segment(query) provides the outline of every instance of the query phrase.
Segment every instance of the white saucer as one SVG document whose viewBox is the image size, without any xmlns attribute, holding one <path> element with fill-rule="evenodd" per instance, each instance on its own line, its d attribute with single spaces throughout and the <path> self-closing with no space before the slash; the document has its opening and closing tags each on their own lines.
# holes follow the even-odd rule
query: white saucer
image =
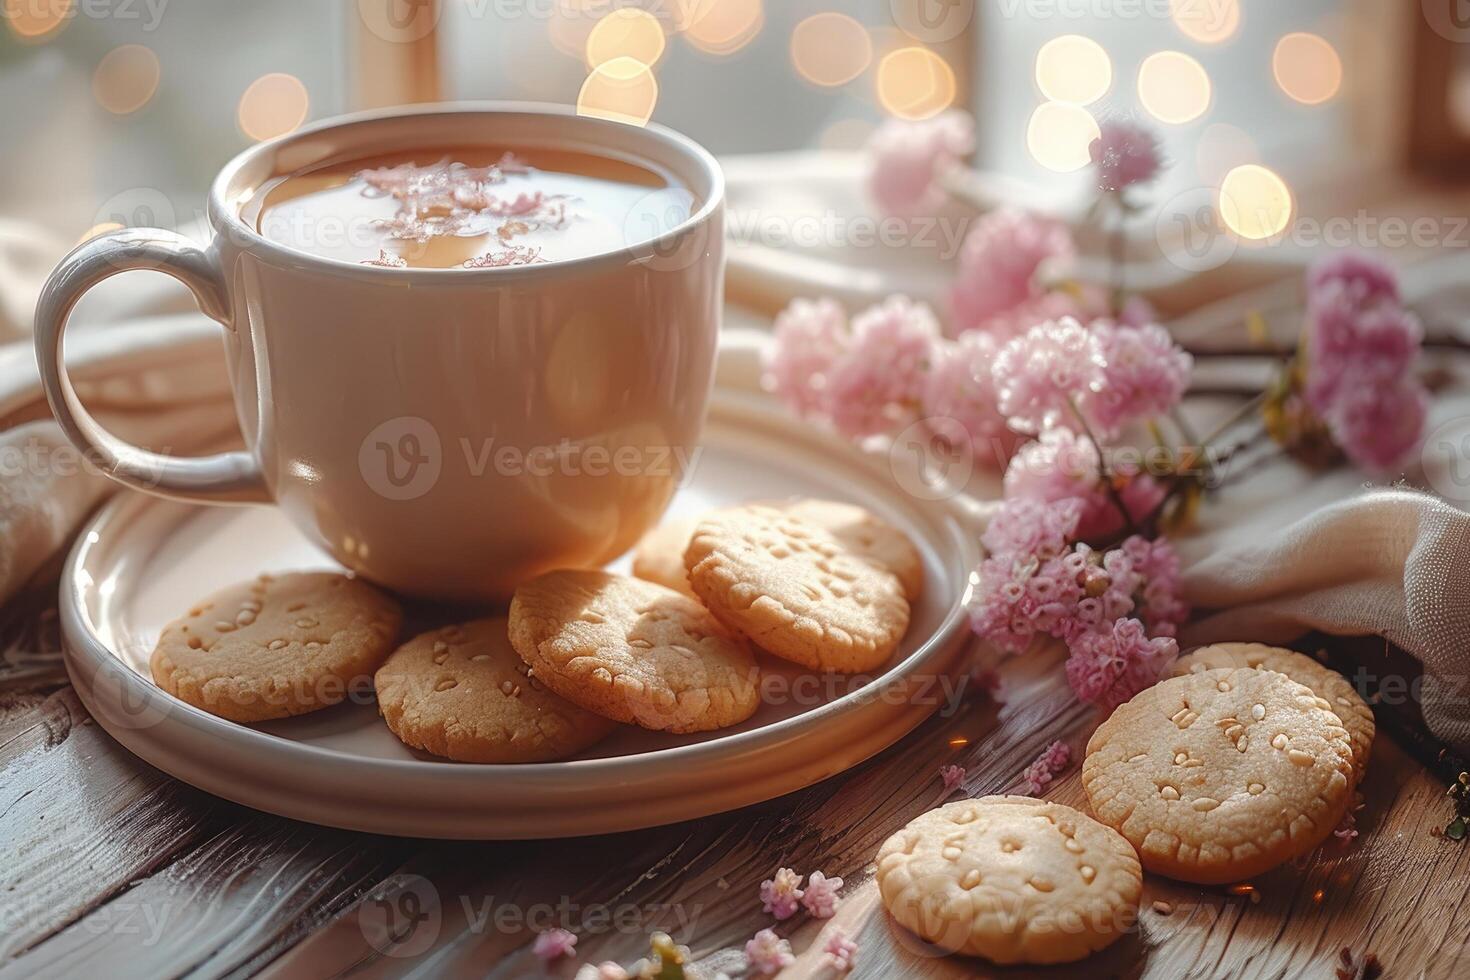
<svg viewBox="0 0 1470 980">
<path fill-rule="evenodd" d="M 471 839 L 541 838 L 605 833 L 670 823 L 745 806 L 802 788 L 849 768 L 887 747 L 953 696 L 968 630 L 964 609 L 979 551 L 967 500 L 927 501 L 903 492 L 889 459 L 869 457 L 793 420 L 759 395 L 722 388 L 715 393 L 700 457 L 670 511 L 694 513 L 725 503 L 796 495 L 845 500 L 866 506 L 908 533 L 925 556 L 926 587 L 901 650 L 879 677 L 855 679 L 812 675 L 768 659 L 766 698 L 756 716 L 737 728 L 696 736 L 670 736 L 627 729 L 576 760 L 519 766 L 458 764 L 409 750 L 388 731 L 371 703 L 346 704 L 298 718 L 247 727 L 224 721 L 165 695 L 149 681 L 147 659 L 162 626 L 211 590 L 264 571 L 336 566 L 273 508 L 198 507 L 124 492 L 100 512 L 78 540 L 62 578 L 61 609 L 67 668 L 82 700 L 103 727 L 131 751 L 155 766 L 206 791 L 260 809 L 315 823 L 388 834 Z M 418 620 L 443 620 L 446 610 L 427 610 Z"/>
</svg>

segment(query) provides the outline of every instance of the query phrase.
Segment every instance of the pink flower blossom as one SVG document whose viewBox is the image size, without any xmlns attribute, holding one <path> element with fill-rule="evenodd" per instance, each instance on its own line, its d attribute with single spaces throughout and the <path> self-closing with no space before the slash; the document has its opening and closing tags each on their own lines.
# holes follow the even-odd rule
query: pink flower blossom
<svg viewBox="0 0 1470 980">
<path fill-rule="evenodd" d="M 762 929 L 750 940 L 745 944 L 745 956 L 748 969 L 759 976 L 773 974 L 795 962 L 789 942 L 781 938 L 771 929 Z"/>
<path fill-rule="evenodd" d="M 814 300 L 796 299 L 777 316 L 774 328 L 774 340 L 766 355 L 765 372 L 767 386 L 796 413 L 804 417 L 825 414 L 825 390 L 828 370 L 847 347 L 848 339 L 846 314 L 835 300 L 824 297 Z"/>
<path fill-rule="evenodd" d="M 1038 281 L 1043 265 L 1058 265 L 1068 262 L 1075 256 L 1076 248 L 1067 226 L 1058 220 L 1015 209 L 1003 208 L 988 213 L 977 220 L 967 235 L 960 252 L 955 280 L 950 295 L 950 313 L 955 333 L 983 327 L 986 321 L 1038 299 L 1047 293 L 1046 285 Z"/>
<path fill-rule="evenodd" d="M 780 868 L 772 879 L 766 880 L 760 886 L 760 896 L 764 911 L 771 914 L 778 920 L 785 920 L 794 914 L 804 893 L 800 886 L 802 876 L 787 868 Z"/>
<path fill-rule="evenodd" d="M 1193 365 L 1193 358 L 1174 342 L 1167 331 L 1155 324 L 1138 327 L 1123 326 L 1104 320 L 1093 323 L 1092 332 L 1102 364 L 1101 377 L 1093 388 L 1079 397 L 1080 406 L 1088 421 L 1100 435 L 1113 436 L 1130 422 L 1166 414 L 1178 404 L 1188 387 Z"/>
<path fill-rule="evenodd" d="M 1039 796 L 1070 763 L 1072 755 L 1071 747 L 1065 742 L 1059 740 L 1051 743 L 1023 772 L 1022 777 L 1028 795 Z"/>
<path fill-rule="evenodd" d="M 1189 607 L 1184 599 L 1179 557 L 1171 543 L 1165 538 L 1148 539 L 1135 535 L 1125 540 L 1118 550 L 1125 556 L 1134 579 L 1133 587 L 1136 613 L 1146 625 L 1150 635 L 1173 637 L 1189 615 Z"/>
<path fill-rule="evenodd" d="M 1092 163 L 1097 169 L 1098 189 L 1105 192 L 1119 191 L 1128 187 L 1153 181 L 1163 167 L 1158 139 L 1151 130 L 1141 125 L 1124 119 L 1105 120 L 1099 127 L 1100 135 L 1090 143 L 1089 151 Z"/>
<path fill-rule="evenodd" d="M 1049 503 L 1071 498 L 1081 502 L 1083 509 L 1074 535 L 1080 539 L 1105 538 L 1118 532 L 1124 525 L 1123 517 L 1111 495 L 1101 481 L 1097 451 L 1090 441 L 1068 429 L 1058 428 L 1044 431 L 1039 439 L 1023 446 L 1011 459 L 1003 479 L 1007 500 L 1028 498 Z M 1151 514 L 1165 496 L 1165 488 L 1151 476 L 1140 472 L 1133 461 L 1113 460 L 1114 479 L 1122 481 L 1120 495 L 1132 519 L 1137 522 Z"/>
<path fill-rule="evenodd" d="M 1421 443 L 1428 411 L 1428 392 L 1416 378 L 1408 375 L 1392 382 L 1374 377 L 1359 380 L 1350 374 L 1339 396 L 1326 418 L 1333 440 L 1356 466 L 1372 472 L 1384 473 L 1399 468 Z"/>
<path fill-rule="evenodd" d="M 849 972 L 854 966 L 859 947 L 857 943 L 848 937 L 846 933 L 841 930 L 834 930 L 824 945 L 824 957 L 832 968 L 839 973 Z"/>
<path fill-rule="evenodd" d="M 980 333 L 968 333 L 955 342 L 940 342 L 935 349 L 935 361 L 929 372 L 922 399 L 922 411 L 932 430 L 943 437 L 950 429 L 939 420 L 952 420 L 958 423 L 968 435 L 973 458 L 982 466 L 1000 468 L 1010 456 L 1018 440 L 997 409 L 991 367 L 998 346 L 992 338 Z"/>
<path fill-rule="evenodd" d="M 544 963 L 550 963 L 560 958 L 574 956 L 578 936 L 565 929 L 557 927 L 539 933 L 533 943 L 532 952 Z"/>
<path fill-rule="evenodd" d="M 1316 261 L 1307 271 L 1307 286 L 1309 303 L 1325 289 L 1345 286 L 1361 304 L 1386 300 L 1397 303 L 1400 297 L 1397 276 L 1390 266 L 1369 256 L 1354 251 L 1340 251 Z"/>
<path fill-rule="evenodd" d="M 835 912 L 840 902 L 838 893 L 843 885 L 843 879 L 839 877 L 826 877 L 822 871 L 813 871 L 808 878 L 808 882 L 802 898 L 802 904 L 809 914 L 816 918 L 830 918 Z"/>
<path fill-rule="evenodd" d="M 939 334 L 937 322 L 928 307 L 901 296 L 894 296 L 854 317 L 850 345 L 832 364 L 826 376 L 827 406 L 833 425 L 845 436 L 856 439 L 889 432 L 916 418 L 927 381 L 928 368 L 934 360 Z"/>
<path fill-rule="evenodd" d="M 1081 634 L 1069 643 L 1070 655 L 1066 663 L 1067 678 L 1080 700 L 1098 705 L 1108 712 L 1156 682 L 1162 672 L 1177 654 L 1177 642 L 1171 637 L 1149 638 L 1142 623 L 1135 618 L 1117 620 L 1110 628 Z"/>
<path fill-rule="evenodd" d="M 885 214 L 900 217 L 932 215 L 942 208 L 947 196 L 937 182 L 940 177 L 957 167 L 974 150 L 974 130 L 972 118 L 953 109 L 923 121 L 888 120 L 874 132 L 866 148 L 872 162 L 867 185 L 872 199 Z"/>
<path fill-rule="evenodd" d="M 1360 380 L 1374 379 L 1373 383 L 1390 383 L 1410 371 L 1422 345 L 1422 327 L 1418 319 L 1385 294 L 1370 297 L 1350 282 L 1330 279 L 1315 291 L 1308 306 L 1307 371 L 1306 397 L 1309 405 L 1320 418 L 1328 417 L 1348 375 L 1357 374 Z"/>
<path fill-rule="evenodd" d="M 1049 502 L 1025 498 L 1006 500 L 994 515 L 982 536 L 982 542 L 990 555 L 999 556 L 1044 559 L 1058 556 L 1068 549 L 1076 537 L 1076 531 L 1082 512 L 1081 502 L 1072 498 Z"/>
<path fill-rule="evenodd" d="M 1071 405 L 1102 384 L 1104 364 L 1099 347 L 1090 331 L 1072 317 L 1065 317 L 1036 326 L 1022 336 L 1007 343 L 995 358 L 992 371 L 999 409 L 1014 430 L 1035 433 L 1056 425 L 1075 424 Z"/>
<path fill-rule="evenodd" d="M 962 766 L 950 764 L 943 767 L 939 770 L 939 775 L 946 793 L 951 793 L 962 784 L 967 775 L 966 769 Z"/>
</svg>

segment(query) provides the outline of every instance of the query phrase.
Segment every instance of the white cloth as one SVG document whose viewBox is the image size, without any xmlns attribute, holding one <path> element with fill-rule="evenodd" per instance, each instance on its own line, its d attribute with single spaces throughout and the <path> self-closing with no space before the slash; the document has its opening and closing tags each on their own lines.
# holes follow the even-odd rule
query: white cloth
<svg viewBox="0 0 1470 980">
<path fill-rule="evenodd" d="M 1230 639 L 1287 642 L 1309 630 L 1386 636 L 1425 664 L 1424 715 L 1433 734 L 1470 753 L 1470 716 L 1459 679 L 1470 667 L 1470 652 L 1461 645 L 1470 628 L 1470 517 L 1436 497 L 1404 490 L 1364 490 L 1362 477 L 1343 470 L 1321 475 L 1284 460 L 1259 470 L 1206 505 L 1197 533 L 1176 539 L 1186 567 L 1186 592 L 1201 615 L 1183 634 L 1186 644 Z M 154 449 L 212 445 L 236 426 L 216 327 L 196 314 L 139 320 L 133 317 L 70 337 L 67 359 L 84 399 L 107 426 Z M 822 255 L 806 279 L 800 261 L 772 271 L 766 245 L 733 250 L 731 291 L 759 313 L 730 309 L 726 324 L 765 326 L 767 313 L 795 294 L 837 293 L 854 303 L 901 286 L 911 274 L 920 294 L 936 291 L 932 255 L 895 251 L 877 269 L 872 255 Z M 0 474 L 0 601 L 4 601 L 57 551 L 110 487 L 94 474 L 33 473 L 24 469 Z M 1463 504 L 1470 501 L 1470 477 L 1461 481 L 1458 468 L 1470 469 L 1470 386 L 1459 385 L 1437 394 L 1425 464 L 1408 475 Z M 54 423 L 34 421 L 46 416 L 28 340 L 0 349 L 0 420 L 14 428 L 0 439 L 0 455 L 29 440 L 55 451 L 63 445 Z M 1240 342 L 1245 310 L 1280 316 L 1284 339 L 1295 333 L 1299 271 L 1287 270 L 1288 281 L 1197 310 L 1175 324 L 1176 333 L 1195 342 Z M 745 162 L 732 169 L 731 206 L 761 211 L 761 201 L 789 200 L 793 191 L 768 169 Z M 1434 263 L 1410 271 L 1403 284 L 1410 299 L 1443 299 L 1463 277 L 1460 264 Z M 828 208 L 835 196 L 856 212 L 859 192 L 850 173 L 835 188 L 830 181 L 806 196 Z M 750 356 L 722 363 L 722 383 L 753 383 Z M 1206 429 L 1229 405 L 1191 404 L 1199 428 Z M 991 474 L 977 476 L 970 489 L 982 497 L 996 494 L 999 482 Z M 173 309 L 178 297 L 161 294 L 153 309 Z M 1208 365 L 1211 378 L 1228 375 L 1230 366 Z M 0 285 L 9 276 L 0 253 Z M 790 217 L 788 203 L 769 205 Z"/>
</svg>

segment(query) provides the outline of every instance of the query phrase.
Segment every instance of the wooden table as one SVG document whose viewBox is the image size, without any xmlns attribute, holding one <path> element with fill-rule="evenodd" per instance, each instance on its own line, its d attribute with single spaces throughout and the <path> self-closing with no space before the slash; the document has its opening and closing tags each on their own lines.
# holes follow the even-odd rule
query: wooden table
<svg viewBox="0 0 1470 980">
<path fill-rule="evenodd" d="M 887 835 L 945 798 L 936 770 L 954 762 L 970 769 L 961 792 L 972 796 L 1018 789 L 1022 769 L 1055 737 L 1082 746 L 1095 718 L 1073 700 L 1054 661 L 1010 661 L 999 703 L 978 695 L 947 717 L 936 716 L 892 749 L 845 775 L 764 805 L 689 823 L 611 837 L 524 843 L 457 843 L 396 839 L 325 829 L 256 812 L 197 792 L 130 756 L 86 715 L 59 666 L 51 584 L 7 609 L 0 630 L 0 978 L 35 976 L 516 977 L 544 975 L 528 948 L 535 929 L 565 923 L 580 934 L 579 959 L 632 961 L 647 950 L 647 933 L 662 929 L 689 946 L 706 974 L 741 974 L 743 941 L 770 923 L 757 898 L 758 884 L 781 865 L 845 878 L 845 899 L 834 920 L 783 923 L 799 956 L 793 976 L 832 976 L 819 957 L 826 930 L 841 927 L 861 943 L 855 978 L 1051 975 L 1058 977 L 1337 977 L 1344 951 L 1359 962 L 1371 951 L 1390 978 L 1470 976 L 1470 846 L 1434 835 L 1450 816 L 1443 782 L 1380 734 L 1366 781 L 1357 841 L 1331 842 L 1306 860 L 1257 879 L 1254 896 L 1190 887 L 1149 876 L 1138 930 L 1105 953 L 1071 968 L 1023 973 L 933 954 L 890 922 L 878 903 L 869 863 Z M 1084 803 L 1074 766 L 1048 796 L 1075 805 Z M 393 914 L 407 937 L 397 948 L 380 939 Z M 570 977 L 576 967 L 564 962 L 549 975 Z"/>
</svg>

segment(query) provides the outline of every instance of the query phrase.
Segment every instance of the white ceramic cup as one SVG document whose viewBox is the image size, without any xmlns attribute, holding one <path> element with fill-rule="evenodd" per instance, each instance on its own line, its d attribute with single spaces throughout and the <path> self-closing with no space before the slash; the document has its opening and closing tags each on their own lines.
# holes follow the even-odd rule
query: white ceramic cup
<svg viewBox="0 0 1470 980">
<path fill-rule="evenodd" d="M 131 228 L 91 239 L 55 268 L 37 305 L 35 334 L 42 381 L 53 411 L 71 441 L 120 483 L 156 494 L 200 502 L 274 502 L 344 565 L 398 592 L 444 599 L 503 599 L 525 578 L 555 567 L 600 565 L 627 549 L 660 516 L 695 453 L 713 377 L 723 282 L 723 177 L 713 157 L 688 139 L 657 126 L 633 127 L 542 105 L 456 104 L 343 117 L 255 146 L 236 157 L 215 179 L 207 206 L 213 241 L 204 248 L 170 231 Z M 650 228 L 628 227 L 623 249 L 563 262 L 476 270 L 380 268 L 323 258 L 265 238 L 241 217 L 241 208 L 267 180 L 319 164 L 413 149 L 474 145 L 572 150 L 642 163 L 672 175 L 692 203 L 687 217 L 661 231 L 656 194 L 649 203 Z M 80 403 L 62 362 L 63 336 L 69 313 L 85 291 L 111 274 L 153 268 L 187 284 L 203 312 L 221 323 L 245 450 L 198 458 L 166 457 L 129 444 L 106 432 Z"/>
</svg>

